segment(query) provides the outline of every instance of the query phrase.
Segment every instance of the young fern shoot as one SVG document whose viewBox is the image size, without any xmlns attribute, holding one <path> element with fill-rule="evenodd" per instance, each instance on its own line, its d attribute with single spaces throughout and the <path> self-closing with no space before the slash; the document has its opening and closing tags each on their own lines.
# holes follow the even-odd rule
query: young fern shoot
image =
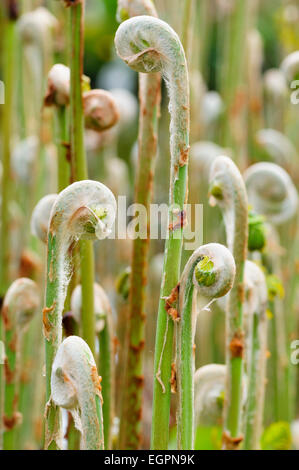
<svg viewBox="0 0 299 470">
<path fill-rule="evenodd" d="M 179 303 L 177 329 L 177 353 L 176 360 L 178 392 L 177 435 L 178 450 L 192 450 L 194 437 L 194 351 L 193 347 L 197 312 L 194 307 L 195 291 L 207 298 L 213 299 L 221 297 L 227 294 L 231 288 L 234 282 L 236 268 L 232 254 L 227 248 L 219 244 L 213 243 L 199 247 L 188 260 L 180 281 L 179 296 Z"/>
<path fill-rule="evenodd" d="M 58 155 L 58 192 L 62 191 L 70 182 L 70 174 L 69 149 L 70 145 L 69 141 L 67 115 L 67 105 L 69 104 L 70 94 L 70 69 L 62 64 L 55 64 L 48 73 L 48 87 L 44 101 L 46 106 L 54 105 L 55 109 L 55 127 L 57 151 Z"/>
<path fill-rule="evenodd" d="M 1 315 L 1 320 L 4 333 L 4 340 L 6 356 L 4 368 L 5 374 L 4 413 L 3 418 L 0 409 L 1 421 L 0 428 L 2 428 L 2 421 L 4 425 L 4 433 L 3 440 L 5 450 L 14 450 L 16 445 L 15 438 L 15 430 L 21 419 L 20 413 L 18 411 L 18 387 L 20 376 L 21 342 L 23 334 L 27 328 L 29 323 L 40 304 L 40 297 L 37 285 L 32 280 L 25 278 L 20 278 L 13 282 L 7 291 L 2 308 Z M 2 403 L 2 384 L 0 384 L 0 403 Z"/>
<path fill-rule="evenodd" d="M 127 327 L 128 335 L 128 341 L 126 355 L 126 367 L 123 387 L 122 410 L 120 432 L 120 448 L 138 448 L 141 442 L 142 422 L 142 405 L 143 383 L 140 379 L 143 375 L 143 365 L 145 334 L 145 292 L 147 280 L 147 266 L 149 246 L 149 232 L 150 224 L 147 222 L 147 239 L 136 237 L 133 243 L 133 251 L 132 255 L 129 300 L 129 310 L 128 315 L 129 323 Z M 139 73 L 139 101 L 140 105 L 139 120 L 138 153 L 138 164 L 135 187 L 135 204 L 141 204 L 146 208 L 148 217 L 153 194 L 153 185 L 154 169 L 157 150 L 158 121 L 160 110 L 161 86 L 161 75 L 157 73 Z M 148 0 L 118 0 L 118 16 L 121 21 L 139 15 L 146 15 L 157 17 L 157 12 L 152 2 Z"/>
<path fill-rule="evenodd" d="M 72 249 L 78 240 L 88 240 L 103 239 L 108 236 L 115 219 L 116 209 L 116 201 L 110 190 L 103 184 L 93 181 L 86 180 L 74 183 L 60 193 L 53 206 L 50 218 L 48 234 L 48 265 L 46 295 L 46 306 L 43 311 L 43 319 L 46 354 L 46 396 L 47 400 L 46 421 L 46 433 L 45 448 L 56 448 L 60 446 L 60 420 L 57 408 L 51 399 L 51 371 L 53 362 L 62 338 L 62 314 L 71 273 L 72 255 Z"/>
<path fill-rule="evenodd" d="M 99 284 L 94 283 L 94 308 L 95 314 L 96 334 L 99 340 L 99 350 L 98 369 L 102 379 L 103 414 L 104 432 L 104 442 L 106 451 L 111 449 L 112 433 L 112 427 L 114 415 L 115 381 L 115 361 L 114 356 L 115 342 L 114 327 L 113 323 L 112 310 L 109 299 L 104 290 Z M 79 324 L 82 311 L 82 288 L 79 284 L 73 291 L 71 299 L 71 311 Z"/>
<path fill-rule="evenodd" d="M 268 162 L 261 162 L 250 166 L 244 173 L 244 178 L 246 185 L 249 200 L 255 211 L 260 214 L 264 215 L 269 222 L 274 225 L 280 225 L 287 221 L 294 216 L 298 207 L 298 194 L 295 185 L 287 172 L 277 164 Z"/>
<path fill-rule="evenodd" d="M 174 310 L 177 295 L 170 295 L 175 292 L 179 280 L 184 221 L 184 205 L 186 201 L 187 179 L 187 166 L 189 150 L 189 84 L 186 60 L 183 48 L 177 35 L 169 25 L 163 21 L 149 16 L 137 16 L 126 21 L 120 25 L 116 33 L 115 42 L 117 53 L 129 66 L 138 72 L 146 73 L 161 72 L 168 88 L 170 99 L 169 111 L 171 116 L 170 129 L 170 141 L 171 163 L 169 203 L 169 234 L 166 244 L 158 318 L 155 349 L 153 414 L 152 427 L 152 449 L 167 449 L 169 432 L 170 396 L 170 382 L 174 323 L 169 314 Z"/>
<path fill-rule="evenodd" d="M 194 376 L 194 417 L 195 427 L 199 425 L 205 426 L 218 425 L 222 415 L 221 398 L 224 393 L 227 371 L 226 365 L 220 364 L 208 364 L 197 369 Z"/>
<path fill-rule="evenodd" d="M 58 350 L 52 367 L 51 382 L 52 400 L 56 406 L 64 408 L 71 412 L 75 423 L 82 435 L 82 450 L 104 450 L 104 444 L 103 422 L 102 411 L 101 379 L 98 375 L 95 361 L 91 351 L 86 342 L 78 336 L 70 336 L 63 341 Z"/>
<path fill-rule="evenodd" d="M 218 204 L 222 211 L 225 224 L 228 247 L 234 256 L 236 267 L 235 282 L 230 292 L 227 305 L 226 326 L 226 357 L 228 369 L 228 376 L 225 399 L 223 444 L 225 448 L 237 448 L 242 441 L 241 429 L 243 357 L 244 349 L 243 317 L 244 287 L 243 279 L 245 263 L 247 255 L 248 231 L 248 204 L 245 184 L 238 169 L 231 159 L 221 156 L 216 159 L 212 166 L 210 176 L 210 203 L 214 205 Z"/>
</svg>

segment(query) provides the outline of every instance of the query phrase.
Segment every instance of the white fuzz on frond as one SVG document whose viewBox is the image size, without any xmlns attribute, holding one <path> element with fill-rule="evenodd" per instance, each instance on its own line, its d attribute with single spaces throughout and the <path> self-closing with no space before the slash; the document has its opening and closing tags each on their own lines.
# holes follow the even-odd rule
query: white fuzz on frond
<svg viewBox="0 0 299 470">
<path fill-rule="evenodd" d="M 63 341 L 58 350 L 53 364 L 51 376 L 51 398 L 56 405 L 71 411 L 76 417 L 77 426 L 82 433 L 83 449 L 100 449 L 103 445 L 100 429 L 102 428 L 102 417 L 98 415 L 96 397 L 101 400 L 101 392 L 100 379 L 98 375 L 95 361 L 91 351 L 86 342 L 82 339 L 76 336 L 70 336 Z"/>
<path fill-rule="evenodd" d="M 297 191 L 288 173 L 282 168 L 274 163 L 260 162 L 249 167 L 244 174 L 250 204 L 251 204 L 256 212 L 265 216 L 269 222 L 279 225 L 290 219 L 295 215 L 298 205 L 298 196 Z"/>
<path fill-rule="evenodd" d="M 106 316 L 111 314 L 111 306 L 107 295 L 102 287 L 98 283 L 94 283 L 94 308 L 96 323 L 96 334 L 103 330 L 104 326 L 105 326 Z M 82 285 L 77 285 L 72 294 L 71 301 L 71 310 L 74 317 L 76 321 L 80 324 L 81 315 L 82 307 Z"/>
<path fill-rule="evenodd" d="M 36 283 L 30 279 L 26 278 L 19 278 L 11 284 L 5 296 L 2 309 L 6 316 L 11 327 L 20 328 L 18 329 L 25 330 L 40 304 L 40 295 Z"/>
<path fill-rule="evenodd" d="M 37 204 L 34 209 L 32 213 L 31 220 L 31 233 L 38 238 L 44 243 L 47 243 L 48 229 L 51 211 L 54 203 L 57 197 L 57 194 L 50 194 L 43 197 Z"/>
</svg>

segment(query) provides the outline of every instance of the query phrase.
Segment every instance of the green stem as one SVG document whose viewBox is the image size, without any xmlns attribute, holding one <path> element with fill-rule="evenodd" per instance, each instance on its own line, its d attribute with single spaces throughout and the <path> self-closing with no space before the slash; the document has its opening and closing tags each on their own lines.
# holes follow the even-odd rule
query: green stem
<svg viewBox="0 0 299 470">
<path fill-rule="evenodd" d="M 259 450 L 260 429 L 256 429 L 256 415 L 257 411 L 263 414 L 263 408 L 258 410 L 258 401 L 261 397 L 257 394 L 261 391 L 261 382 L 265 382 L 265 377 L 260 375 L 259 370 L 260 362 L 259 357 L 260 353 L 265 355 L 266 352 L 261 350 L 261 343 L 259 333 L 259 314 L 255 313 L 253 316 L 252 328 L 252 332 L 250 341 L 251 345 L 250 350 L 250 362 L 248 392 L 246 412 L 245 417 L 245 427 L 244 450 Z"/>
<path fill-rule="evenodd" d="M 218 157 L 212 166 L 210 176 L 211 185 L 210 190 L 211 202 L 219 205 L 223 212 L 226 230 L 227 244 L 234 257 L 236 264 L 236 273 L 234 285 L 230 292 L 227 304 L 226 323 L 226 358 L 228 369 L 228 378 L 226 386 L 226 397 L 224 409 L 224 448 L 236 449 L 242 440 L 241 431 L 242 409 L 242 385 L 244 344 L 243 321 L 244 285 L 244 275 L 245 261 L 247 257 L 248 229 L 248 203 L 245 185 L 242 177 L 236 165 L 228 157 Z"/>
<path fill-rule="evenodd" d="M 198 260 L 196 260 L 190 270 L 184 291 L 184 307 L 178 327 L 177 342 L 177 359 L 178 379 L 179 401 L 179 411 L 177 421 L 177 441 L 179 450 L 192 450 L 194 439 L 194 372 L 195 372 L 193 343 L 194 339 L 193 324 L 193 297 L 194 293 L 193 274 L 195 266 Z"/>
<path fill-rule="evenodd" d="M 1 223 L 1 239 L 0 262 L 0 296 L 3 297 L 9 285 L 10 281 L 11 256 L 10 245 L 10 219 L 9 212 L 11 204 L 12 186 L 10 162 L 11 154 L 11 140 L 13 124 L 13 105 L 14 77 L 15 69 L 14 64 L 15 42 L 15 21 L 6 17 L 4 21 L 4 43 L 3 47 L 4 59 L 4 73 L 5 95 L 5 103 L 3 109 L 3 115 L 2 132 L 3 140 L 2 149 L 3 155 L 2 164 L 3 168 L 2 179 Z"/>
<path fill-rule="evenodd" d="M 195 303 L 196 299 L 193 286 L 203 297 L 213 299 L 223 296 L 229 291 L 233 284 L 235 273 L 235 265 L 233 257 L 227 248 L 218 244 L 208 244 L 198 248 L 189 259 L 186 265 L 180 280 L 179 301 L 179 316 L 177 322 L 177 331 L 176 340 L 177 344 L 176 365 L 176 374 L 178 394 L 177 435 L 177 444 L 179 450 L 192 450 L 194 443 L 194 377 L 195 367 L 194 340 L 196 324 L 196 317 L 197 309 Z"/>
<path fill-rule="evenodd" d="M 88 175 L 84 141 L 84 119 L 82 99 L 82 85 L 83 63 L 84 46 L 83 42 L 84 30 L 84 13 L 85 1 L 81 0 L 80 2 L 70 7 L 71 37 L 71 55 L 70 59 L 71 79 L 70 113 L 71 117 L 71 157 L 72 175 L 73 181 L 87 179 Z M 93 290 L 94 280 L 94 258 L 93 247 L 90 241 L 82 240 L 80 244 L 81 272 L 82 296 L 82 336 L 90 347 L 93 354 L 95 353 L 95 330 L 94 307 L 94 294 Z"/>
<path fill-rule="evenodd" d="M 70 165 L 68 159 L 68 143 L 69 139 L 68 136 L 67 113 L 65 106 L 55 107 L 56 127 L 56 134 L 58 154 L 58 192 L 62 191 L 66 187 L 70 184 Z"/>
<path fill-rule="evenodd" d="M 190 46 L 192 42 L 192 30 L 191 26 L 192 16 L 192 12 L 194 15 L 194 8 L 195 4 L 194 0 L 184 0 L 183 22 L 182 27 L 181 41 L 184 49 L 186 53 L 187 59 L 189 59 L 190 51 Z"/>
<path fill-rule="evenodd" d="M 105 327 L 99 334 L 99 373 L 102 378 L 103 413 L 104 431 L 104 439 L 105 449 L 107 450 L 111 449 L 111 430 L 113 417 L 114 405 L 114 354 L 113 350 L 114 348 L 113 339 L 114 339 L 111 322 L 111 318 L 107 316 L 113 312 L 106 312 Z"/>
<path fill-rule="evenodd" d="M 244 65 L 246 38 L 248 19 L 248 0 L 235 0 L 232 5 L 232 12 L 226 13 L 227 17 L 222 20 L 223 28 L 223 36 L 219 38 L 222 42 L 221 47 L 222 51 L 221 80 L 220 87 L 225 105 L 225 112 L 223 116 L 222 127 L 222 137 L 221 144 L 224 147 L 232 147 L 236 152 L 235 158 L 241 159 L 240 151 L 245 138 L 239 122 L 244 116 L 245 105 L 244 98 L 245 89 L 244 88 Z"/>
<path fill-rule="evenodd" d="M 149 232 L 150 224 L 144 221 L 147 232 L 147 238 L 136 238 L 133 243 L 133 252 L 132 256 L 129 301 L 129 334 L 125 384 L 123 399 L 124 407 L 121 419 L 120 446 L 125 449 L 136 449 L 140 446 L 142 429 L 141 422 L 142 415 L 143 373 L 143 367 L 145 332 L 145 322 L 146 316 L 144 312 L 145 304 L 145 291 L 147 280 L 147 263 L 149 247 Z M 154 167 L 157 147 L 157 133 L 160 99 L 161 78 L 159 74 L 140 75 L 140 90 L 139 94 L 140 100 L 139 143 L 139 162 L 136 180 L 135 203 L 144 205 L 148 218 L 153 191 L 152 187 Z"/>
<path fill-rule="evenodd" d="M 51 377 L 52 365 L 62 339 L 62 331 L 61 326 L 63 305 L 59 305 L 57 299 L 60 299 L 61 284 L 61 280 L 57 272 L 57 266 L 59 266 L 57 244 L 56 236 L 49 231 L 48 238 L 48 262 L 46 292 L 46 307 L 43 311 L 43 318 L 45 341 L 46 375 L 46 400 L 47 404 L 45 449 L 52 450 L 57 450 L 59 447 L 59 437 L 61 422 L 61 418 L 59 408 L 53 404 L 49 405 L 49 401 L 51 398 Z M 50 337 L 50 328 L 54 333 Z"/>
</svg>

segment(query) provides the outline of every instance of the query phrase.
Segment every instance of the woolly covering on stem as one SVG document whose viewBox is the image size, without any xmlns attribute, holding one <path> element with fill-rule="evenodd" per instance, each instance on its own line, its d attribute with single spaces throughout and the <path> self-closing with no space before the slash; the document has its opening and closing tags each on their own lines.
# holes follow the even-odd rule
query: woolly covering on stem
<svg viewBox="0 0 299 470">
<path fill-rule="evenodd" d="M 224 413 L 225 418 L 224 439 L 224 447 L 229 448 L 237 448 L 243 438 L 240 434 L 241 428 L 241 410 L 243 359 L 244 346 L 243 341 L 243 313 L 244 291 L 243 279 L 245 262 L 247 255 L 248 231 L 248 203 L 245 184 L 239 171 L 235 164 L 227 157 L 220 156 L 213 163 L 210 174 L 210 205 L 218 205 L 222 211 L 226 230 L 227 244 L 234 257 L 236 265 L 236 275 L 234 285 L 230 292 L 227 305 L 226 326 L 226 357 L 228 368 L 228 375 Z"/>
<path fill-rule="evenodd" d="M 74 183 L 60 193 L 53 206 L 50 218 L 48 236 L 48 266 L 46 296 L 46 306 L 43 311 L 43 318 L 46 352 L 47 401 L 49 400 L 47 408 L 46 448 L 53 442 L 60 446 L 60 425 L 59 418 L 51 406 L 50 393 L 50 378 L 52 364 L 62 338 L 62 315 L 67 288 L 71 274 L 72 248 L 79 239 L 92 240 L 106 238 L 109 234 L 115 219 L 116 209 L 116 201 L 110 190 L 103 184 L 93 181 L 86 180 Z"/>
<path fill-rule="evenodd" d="M 85 450 L 99 450 L 104 449 L 102 410 L 101 379 L 98 375 L 96 364 L 91 351 L 86 342 L 82 339 L 76 336 L 70 336 L 63 341 L 58 350 L 53 364 L 51 378 L 51 392 L 53 402 L 58 406 L 67 409 L 72 413 L 76 427 L 78 428 L 82 436 L 82 448 Z"/>
<path fill-rule="evenodd" d="M 195 307 L 194 287 L 200 295 L 212 299 L 218 298 L 227 294 L 231 288 L 234 282 L 236 267 L 232 254 L 227 248 L 220 244 L 212 243 L 200 247 L 191 256 L 186 265 L 181 278 L 179 290 L 179 314 L 177 326 L 177 355 L 176 360 L 179 401 L 177 417 L 178 448 L 186 450 L 193 449 L 194 431 L 194 352 L 193 348 L 197 311 Z"/>
</svg>

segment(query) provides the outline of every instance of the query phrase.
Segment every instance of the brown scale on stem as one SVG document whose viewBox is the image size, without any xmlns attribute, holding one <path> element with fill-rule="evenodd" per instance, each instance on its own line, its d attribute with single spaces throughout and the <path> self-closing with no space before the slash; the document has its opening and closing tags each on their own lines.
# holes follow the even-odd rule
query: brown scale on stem
<svg viewBox="0 0 299 470">
<path fill-rule="evenodd" d="M 8 431 L 14 429 L 22 420 L 22 415 L 18 412 L 14 412 L 13 416 L 11 417 L 4 416 L 3 419 L 4 426 L 6 431 Z"/>
<path fill-rule="evenodd" d="M 179 290 L 179 283 L 171 292 L 171 294 L 165 300 L 165 309 L 168 315 L 172 318 L 174 322 L 178 322 L 180 319 L 180 317 L 177 309 L 176 306 L 178 298 Z"/>
<path fill-rule="evenodd" d="M 18 19 L 19 13 L 18 3 L 17 0 L 6 0 L 7 15 L 10 21 L 15 21 Z"/>
<path fill-rule="evenodd" d="M 7 359 L 5 359 L 4 366 L 5 375 L 6 383 L 9 384 L 13 383 L 15 376 L 15 372 L 12 370 L 11 370 Z"/>
<path fill-rule="evenodd" d="M 51 323 L 48 318 L 48 314 L 52 312 L 55 308 L 56 302 L 54 302 L 52 306 L 48 308 L 49 307 L 44 307 L 42 311 L 43 317 L 43 330 L 45 338 L 48 339 L 52 328 Z"/>
<path fill-rule="evenodd" d="M 244 334 L 237 332 L 236 332 L 233 338 L 230 343 L 229 347 L 231 355 L 231 358 L 243 358 L 244 350 Z"/>
<path fill-rule="evenodd" d="M 64 3 L 66 7 L 69 7 L 77 5 L 83 2 L 81 1 L 83 0 L 63 0 Z"/>
<path fill-rule="evenodd" d="M 228 450 L 238 450 L 244 438 L 241 436 L 235 438 L 231 438 L 228 434 L 227 432 L 224 432 L 222 436 L 222 441 L 225 446 L 225 449 Z"/>
<path fill-rule="evenodd" d="M 168 226 L 169 231 L 173 231 L 177 230 L 182 229 L 186 226 L 187 222 L 186 216 L 186 212 L 183 210 L 175 214 L 177 219 L 173 224 L 173 222 L 169 224 L 169 228 Z"/>
<path fill-rule="evenodd" d="M 172 363 L 171 368 L 171 379 L 170 377 L 171 392 L 172 394 L 176 394 L 177 392 L 177 381 L 176 368 L 176 364 L 174 363 Z"/>
</svg>

